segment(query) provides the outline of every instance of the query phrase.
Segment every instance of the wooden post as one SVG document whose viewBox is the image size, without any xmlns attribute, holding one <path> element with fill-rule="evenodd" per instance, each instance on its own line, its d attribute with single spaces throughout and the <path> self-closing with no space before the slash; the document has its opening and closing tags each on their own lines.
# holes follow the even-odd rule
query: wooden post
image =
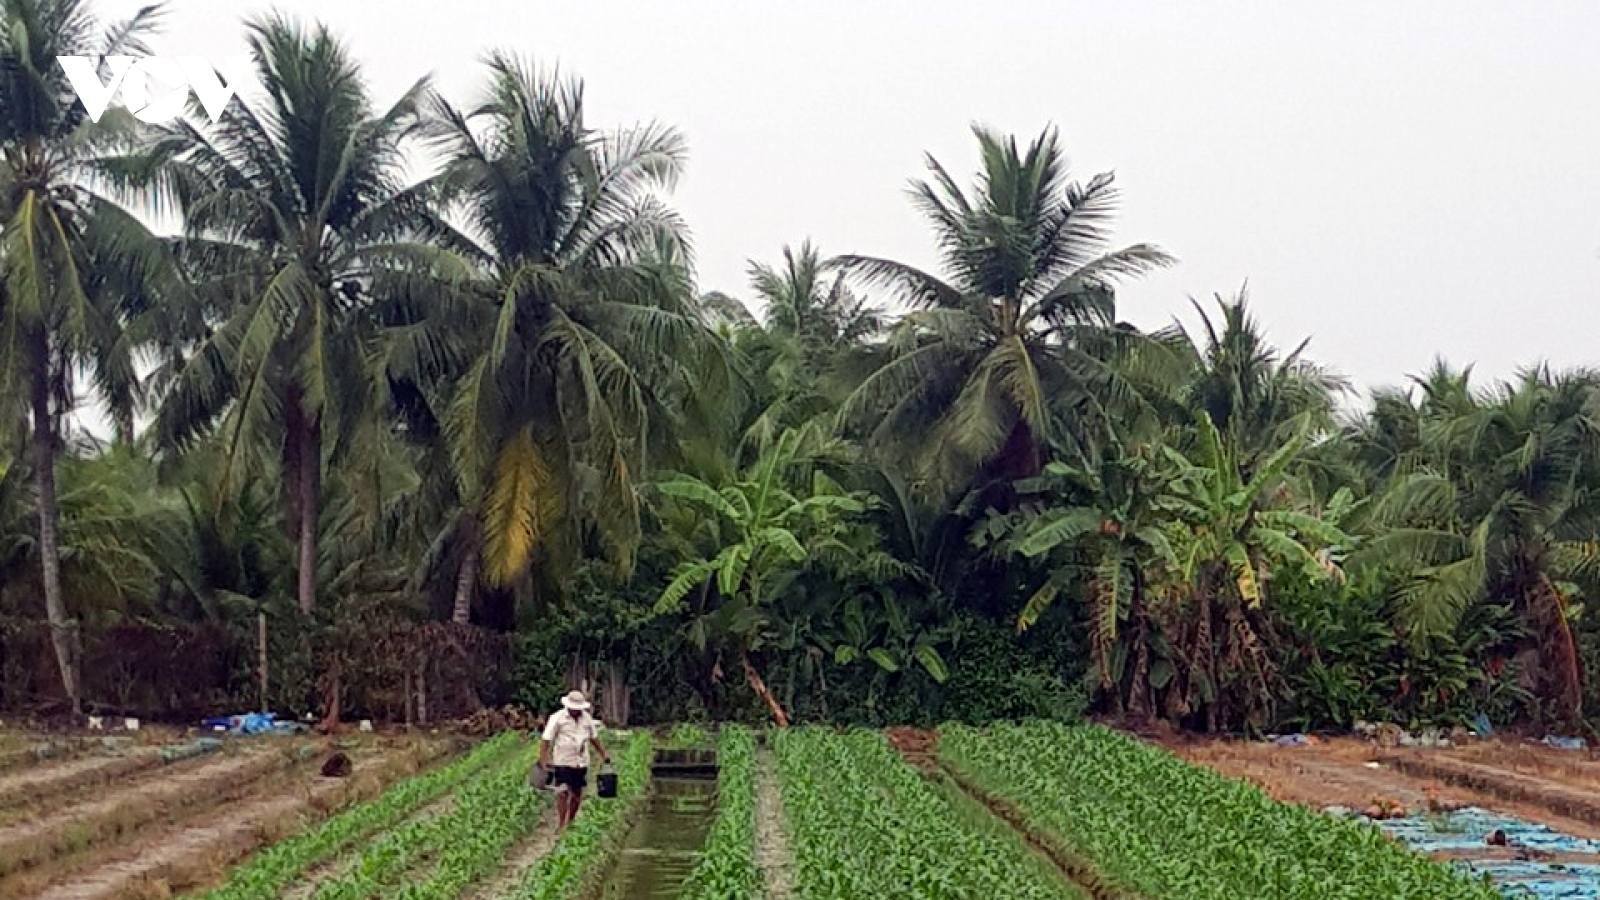
<svg viewBox="0 0 1600 900">
<path fill-rule="evenodd" d="M 417 699 L 419 724 L 425 727 L 428 723 L 427 702 L 427 671 L 426 660 L 418 667 L 418 690 Z"/>
<path fill-rule="evenodd" d="M 265 612 L 258 612 L 258 668 L 260 684 L 260 706 L 258 711 L 263 713 L 267 712 L 267 703 L 269 679 L 268 670 L 268 654 L 267 621 Z"/>
<path fill-rule="evenodd" d="M 409 731 L 413 725 L 413 709 L 414 695 L 412 689 L 412 674 L 408 667 L 404 674 L 403 695 L 403 703 L 405 710 L 405 724 Z"/>
</svg>

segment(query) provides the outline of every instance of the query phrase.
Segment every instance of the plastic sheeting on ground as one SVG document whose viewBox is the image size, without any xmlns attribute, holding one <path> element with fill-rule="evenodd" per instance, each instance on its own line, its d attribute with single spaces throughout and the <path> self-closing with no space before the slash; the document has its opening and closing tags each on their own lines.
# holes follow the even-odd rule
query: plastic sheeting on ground
<svg viewBox="0 0 1600 900">
<path fill-rule="evenodd" d="M 187 743 L 167 746 L 160 749 L 160 757 L 164 763 L 170 763 L 199 756 L 220 749 L 221 742 L 215 738 L 203 737 Z"/>
<path fill-rule="evenodd" d="M 1508 898 L 1536 898 L 1540 900 L 1600 900 L 1600 842 L 1566 835 L 1542 825 L 1470 807 L 1445 816 L 1419 816 L 1374 822 L 1377 826 L 1423 854 L 1444 851 L 1490 851 L 1485 838 L 1497 829 L 1502 830 L 1512 847 L 1523 847 L 1552 853 L 1593 855 L 1593 861 L 1556 862 L 1492 859 L 1451 860 L 1451 864 L 1490 876 Z"/>
<path fill-rule="evenodd" d="M 236 736 L 276 733 L 285 734 L 299 733 L 305 731 L 305 726 L 294 722 L 277 722 L 275 713 L 248 713 L 232 716 L 207 718 L 202 721 L 203 727 L 217 731 L 223 731 Z"/>
</svg>

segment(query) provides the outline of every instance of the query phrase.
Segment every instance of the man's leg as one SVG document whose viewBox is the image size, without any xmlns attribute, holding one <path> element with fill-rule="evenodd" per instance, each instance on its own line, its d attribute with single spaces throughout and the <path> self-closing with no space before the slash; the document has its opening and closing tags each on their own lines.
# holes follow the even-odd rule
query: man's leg
<svg viewBox="0 0 1600 900">
<path fill-rule="evenodd" d="M 576 818 L 582 803 L 582 789 L 574 789 L 570 795 L 570 813 L 568 819 L 569 822 Z"/>
</svg>

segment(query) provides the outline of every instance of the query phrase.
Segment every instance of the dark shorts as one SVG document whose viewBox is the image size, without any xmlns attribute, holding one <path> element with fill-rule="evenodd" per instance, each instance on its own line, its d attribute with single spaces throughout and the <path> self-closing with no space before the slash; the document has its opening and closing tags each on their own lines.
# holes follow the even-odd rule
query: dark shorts
<svg viewBox="0 0 1600 900">
<path fill-rule="evenodd" d="M 579 767 L 555 767 L 551 768 L 550 784 L 558 786 L 564 785 L 576 793 L 584 790 L 587 785 L 587 768 Z"/>
</svg>

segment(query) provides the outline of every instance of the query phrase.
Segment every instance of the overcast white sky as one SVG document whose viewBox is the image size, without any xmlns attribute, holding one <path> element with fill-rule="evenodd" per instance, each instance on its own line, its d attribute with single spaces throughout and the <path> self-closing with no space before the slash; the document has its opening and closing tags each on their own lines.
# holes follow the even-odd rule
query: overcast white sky
<svg viewBox="0 0 1600 900">
<path fill-rule="evenodd" d="M 1280 345 L 1312 337 L 1311 353 L 1369 388 L 1422 370 L 1436 353 L 1497 378 L 1538 359 L 1563 367 L 1600 362 L 1600 4 L 1232 0 L 1228 2 L 819 2 L 628 2 L 293 0 L 270 3 L 175 0 L 157 53 L 218 56 L 243 52 L 240 19 L 268 7 L 328 22 L 347 39 L 384 102 L 428 72 L 451 95 L 466 101 L 479 85 L 483 50 L 506 47 L 584 78 L 591 125 L 609 126 L 656 118 L 681 128 L 691 148 L 690 173 L 674 198 L 695 233 L 701 286 L 747 298 L 746 261 L 776 259 L 782 245 L 813 238 L 826 253 L 865 252 L 930 266 L 932 242 L 903 193 L 929 151 L 965 180 L 977 164 L 969 124 L 977 120 L 1029 139 L 1050 122 L 1059 125 L 1077 178 L 1113 169 L 1125 195 L 1117 242 L 1157 242 L 1182 259 L 1178 268 L 1123 290 L 1124 317 L 1146 327 L 1192 318 L 1186 298 L 1233 292 L 1248 278 L 1255 311 Z M 100 5 L 107 18 L 140 5 L 118 0 Z"/>
</svg>

